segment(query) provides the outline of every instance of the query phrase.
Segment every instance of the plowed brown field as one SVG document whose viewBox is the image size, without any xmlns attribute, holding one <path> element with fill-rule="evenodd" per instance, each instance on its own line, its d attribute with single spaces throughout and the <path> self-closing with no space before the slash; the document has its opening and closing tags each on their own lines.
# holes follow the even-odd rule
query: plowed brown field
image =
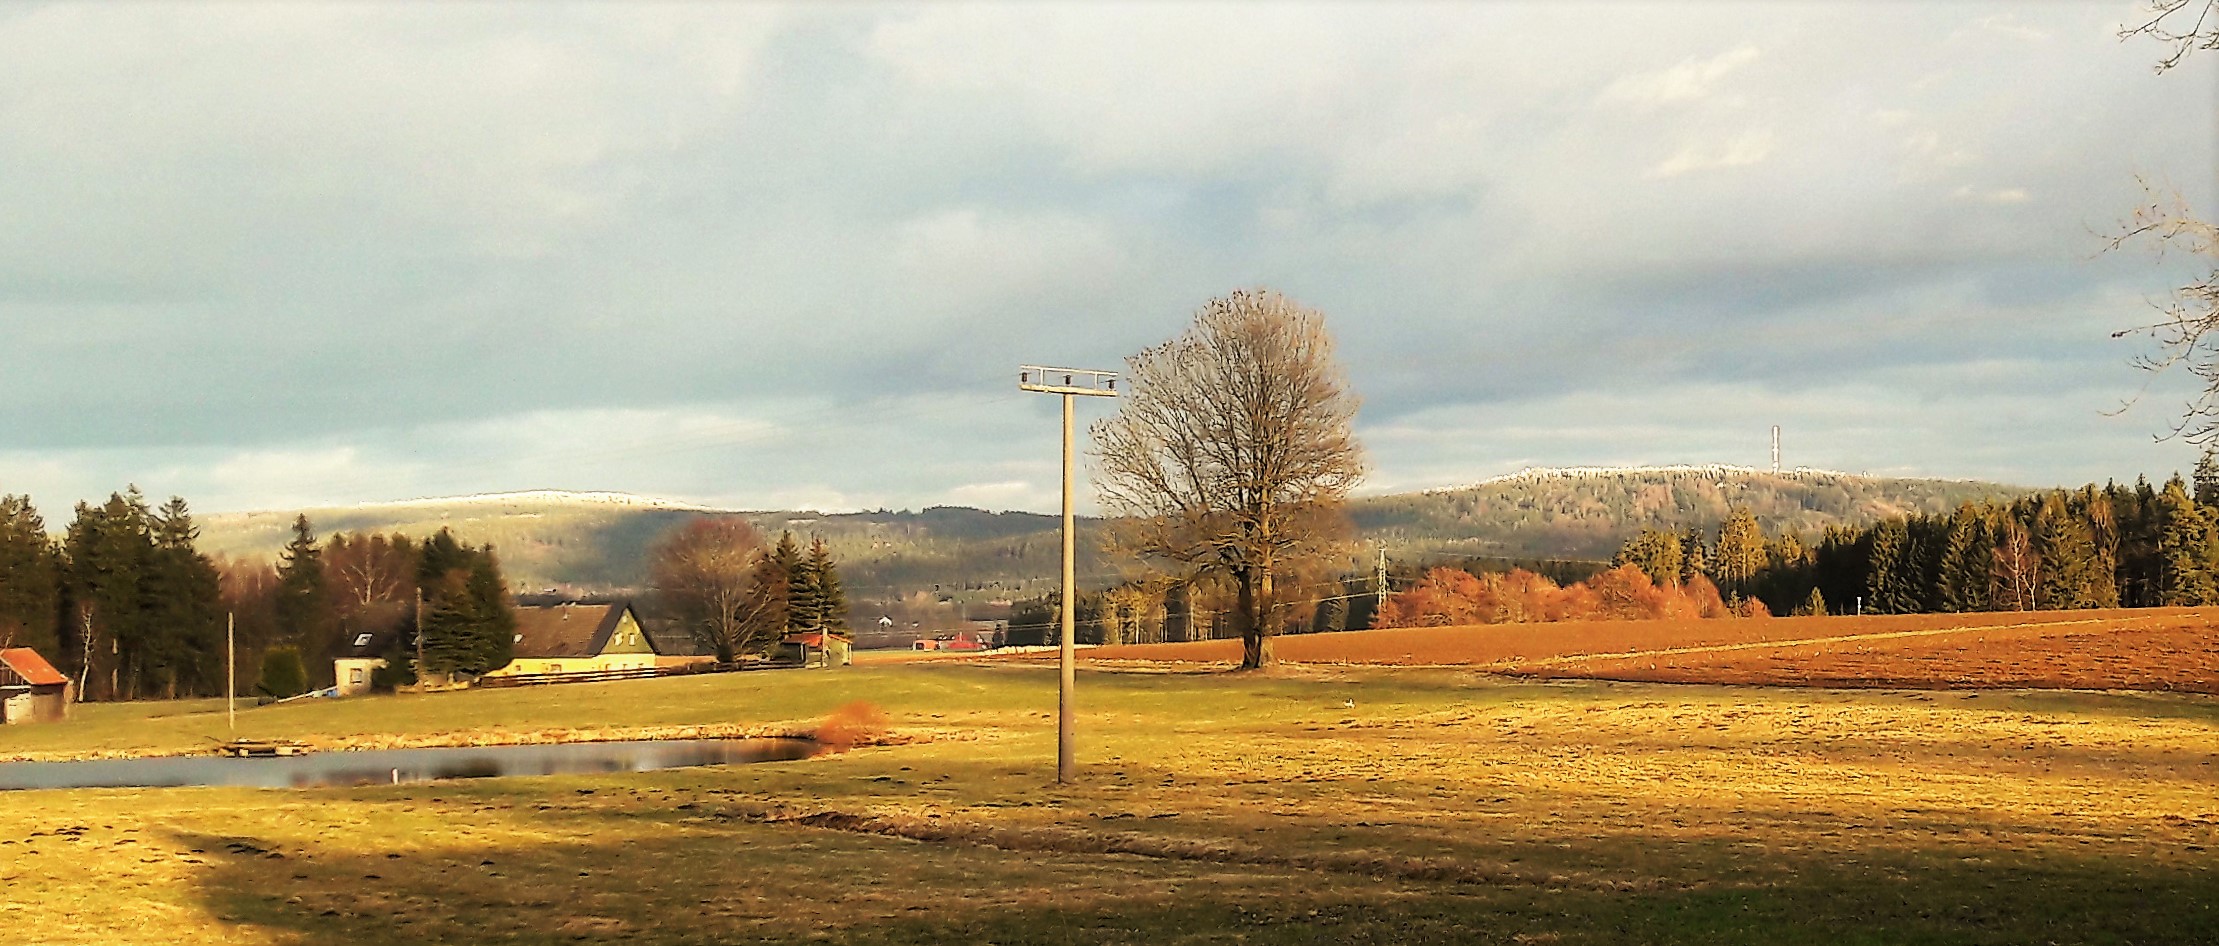
<svg viewBox="0 0 2219 946">
<path fill-rule="evenodd" d="M 1467 666 L 1516 676 L 1827 687 L 2140 689 L 2219 693 L 2219 609 L 2143 609 L 2135 610 L 1671 621 L 1603 621 L 1397 629 L 1279 637 L 1274 644 L 1279 659 L 1299 663 Z M 1083 651 L 1087 660 L 1213 663 L 1238 661 L 1239 641 L 1220 640 L 1190 643 L 1110 646 Z"/>
</svg>

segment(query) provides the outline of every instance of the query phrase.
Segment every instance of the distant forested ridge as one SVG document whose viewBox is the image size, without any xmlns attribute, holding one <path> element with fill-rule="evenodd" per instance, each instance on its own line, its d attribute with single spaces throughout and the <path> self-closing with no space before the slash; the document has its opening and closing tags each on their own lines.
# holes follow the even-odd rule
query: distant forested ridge
<svg viewBox="0 0 2219 946">
<path fill-rule="evenodd" d="M 1384 543 L 1398 564 L 1476 559 L 1607 561 L 1625 540 L 1645 529 L 1713 528 L 1734 507 L 1748 507 L 1769 532 L 1819 532 L 1831 525 L 1864 525 L 1898 515 L 1947 513 L 1965 502 L 2009 500 L 2030 490 L 1988 483 L 1796 471 L 1779 474 L 1729 467 L 1681 467 L 1622 470 L 1531 471 L 1465 488 L 1360 498 L 1350 508 L 1363 544 Z M 718 511 L 650 501 L 617 501 L 555 492 L 351 507 L 202 516 L 203 547 L 219 555 L 274 558 L 300 511 L 329 532 L 431 534 L 444 526 L 465 542 L 495 545 L 513 585 L 526 590 L 620 591 L 644 586 L 649 546 L 672 527 Z M 1057 517 L 1050 515 L 936 506 L 922 510 L 826 514 L 803 511 L 739 512 L 764 534 L 821 535 L 841 562 L 848 589 L 859 599 L 893 599 L 920 591 L 979 599 L 1024 599 L 1054 590 L 1058 568 Z M 1121 577 L 1098 555 L 1094 521 L 1081 519 L 1078 570 L 1084 587 L 1106 588 Z"/>
<path fill-rule="evenodd" d="M 2028 494 L 2028 489 L 1978 481 L 1879 477 L 1810 470 L 1770 472 L 1727 465 L 1623 469 L 1531 470 L 1468 487 L 1369 498 L 1353 503 L 1352 515 L 1365 540 L 1384 543 L 1399 559 L 1439 559 L 1479 556 L 1518 559 L 1560 558 L 1597 562 L 1608 560 L 1628 538 L 1645 530 L 1673 531 L 1715 527 L 1732 508 L 1747 508 L 1768 531 L 1817 533 L 1830 526 L 1867 524 L 1904 515 L 1946 513 L 1967 502 L 1991 502 Z"/>
</svg>

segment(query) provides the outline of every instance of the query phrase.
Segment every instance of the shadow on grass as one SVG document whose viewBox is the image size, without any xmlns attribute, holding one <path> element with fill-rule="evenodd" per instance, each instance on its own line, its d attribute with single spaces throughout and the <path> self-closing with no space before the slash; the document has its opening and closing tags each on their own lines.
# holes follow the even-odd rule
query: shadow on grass
<svg viewBox="0 0 2219 946">
<path fill-rule="evenodd" d="M 177 841 L 210 854 L 196 892 L 207 909 L 239 927 L 327 942 L 617 942 L 682 944 L 824 940 L 871 944 L 950 943 L 1582 943 L 1823 944 L 2219 943 L 2219 879 L 2208 869 L 2118 859 L 2024 858 L 1997 863 L 1942 857 L 1865 857 L 1852 866 L 1813 858 L 1778 861 L 1770 879 L 1627 891 L 1435 883 L 1318 870 L 929 843 L 788 825 L 733 824 L 641 831 L 611 822 L 577 840 L 496 846 L 432 845 L 385 853 L 329 852 L 271 839 L 180 834 Z"/>
</svg>

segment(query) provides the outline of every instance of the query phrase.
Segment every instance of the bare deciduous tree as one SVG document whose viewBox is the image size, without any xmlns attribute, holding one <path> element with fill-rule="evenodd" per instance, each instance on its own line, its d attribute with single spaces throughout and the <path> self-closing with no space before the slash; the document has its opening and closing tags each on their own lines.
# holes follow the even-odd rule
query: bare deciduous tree
<svg viewBox="0 0 2219 946">
<path fill-rule="evenodd" d="M 2180 364 L 2203 383 L 2203 390 L 2188 406 L 2172 434 L 2206 446 L 2219 436 L 2219 318 L 2219 227 L 2196 217 L 2179 192 L 2166 193 L 2143 182 L 2149 200 L 2128 220 L 2124 232 L 2110 240 L 2110 250 L 2131 242 L 2152 243 L 2160 256 L 2175 252 L 2207 261 L 2211 269 L 2195 280 L 2177 288 L 2170 300 L 2158 306 L 2162 317 L 2151 323 L 2113 333 L 2113 337 L 2148 335 L 2158 346 L 2158 354 L 2137 358 L 2138 366 L 2157 372 Z M 2149 37 L 2171 45 L 2171 52 L 2157 62 L 2156 69 L 2160 74 L 2177 66 L 2193 50 L 2219 50 L 2219 0 L 2145 0 L 2143 21 L 2120 29 L 2120 38 Z"/>
<path fill-rule="evenodd" d="M 1336 362 L 1322 315 L 1269 290 L 1239 291 L 1204 304 L 1186 333 L 1128 359 L 1128 387 L 1118 413 L 1093 425 L 1091 452 L 1098 492 L 1107 511 L 1126 520 L 1111 532 L 1114 549 L 1189 573 L 1219 572 L 1231 579 L 1237 592 L 1232 624 L 1244 641 L 1243 669 L 1272 664 L 1273 577 L 1295 559 L 1329 553 L 1347 535 L 1344 501 L 1364 471 L 1363 455 L 1351 429 L 1358 404 Z"/>
<path fill-rule="evenodd" d="M 773 631 L 763 616 L 768 603 L 755 587 L 757 567 L 767 554 L 761 536 L 745 521 L 735 516 L 697 519 L 675 529 L 653 549 L 650 578 L 656 590 L 664 596 L 697 639 L 714 650 L 718 661 L 728 663 Z"/>
<path fill-rule="evenodd" d="M 2162 73 L 2176 66 L 2193 50 L 2219 50 L 2219 0 L 2148 0 L 2143 6 L 2145 19 L 2137 24 L 2122 27 L 2118 34 L 2122 40 L 2143 35 L 2173 46 L 2172 51 L 2158 62 L 2156 70 Z"/>
</svg>

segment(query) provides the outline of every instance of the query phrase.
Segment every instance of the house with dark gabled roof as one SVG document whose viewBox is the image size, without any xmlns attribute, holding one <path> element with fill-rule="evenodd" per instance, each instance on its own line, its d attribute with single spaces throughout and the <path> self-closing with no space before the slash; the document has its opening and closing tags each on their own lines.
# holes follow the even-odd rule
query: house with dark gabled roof
<svg viewBox="0 0 2219 946">
<path fill-rule="evenodd" d="M 486 674 L 490 677 L 567 674 L 628 670 L 653 671 L 659 649 L 644 630 L 628 601 L 603 604 L 566 604 L 515 607 L 517 625 L 511 662 Z"/>
<path fill-rule="evenodd" d="M 31 648 L 0 648 L 0 722 L 10 723 L 59 721 L 66 718 L 73 690 L 71 681 Z"/>
</svg>

